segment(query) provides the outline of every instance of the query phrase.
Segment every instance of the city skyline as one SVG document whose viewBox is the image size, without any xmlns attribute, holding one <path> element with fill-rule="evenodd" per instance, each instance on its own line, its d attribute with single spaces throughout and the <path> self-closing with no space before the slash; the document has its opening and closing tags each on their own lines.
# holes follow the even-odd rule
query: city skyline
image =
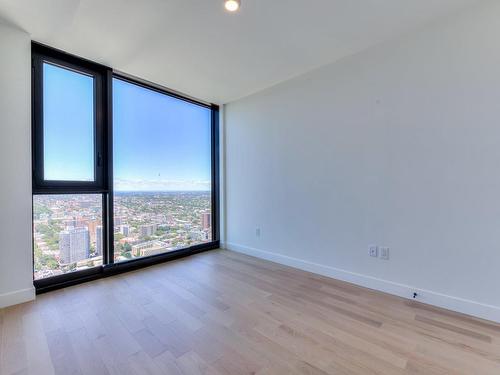
<svg viewBox="0 0 500 375">
<path fill-rule="evenodd" d="M 114 262 L 121 262 L 135 258 L 169 252 L 211 241 L 212 233 L 211 192 L 183 191 L 179 192 L 118 192 L 114 197 Z M 35 195 L 33 212 L 34 234 L 34 269 L 35 279 L 46 278 L 102 265 L 102 260 L 104 245 L 102 221 L 102 202 L 100 194 L 68 194 L 66 195 Z"/>
<path fill-rule="evenodd" d="M 136 180 L 116 179 L 115 177 L 113 187 L 115 192 L 121 193 L 138 192 L 173 192 L 171 193 L 180 192 L 211 192 L 211 181 L 189 181 L 167 180 Z"/>
</svg>

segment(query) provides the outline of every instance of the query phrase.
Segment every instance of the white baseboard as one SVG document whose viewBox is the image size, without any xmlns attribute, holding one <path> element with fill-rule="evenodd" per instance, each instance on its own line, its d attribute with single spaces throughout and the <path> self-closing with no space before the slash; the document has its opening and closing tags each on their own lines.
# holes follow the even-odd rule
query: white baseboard
<svg viewBox="0 0 500 375">
<path fill-rule="evenodd" d="M 0 308 L 2 308 L 22 303 L 34 300 L 35 298 L 35 287 L 29 288 L 7 293 L 0 294 Z"/>
<path fill-rule="evenodd" d="M 417 301 L 457 312 L 500 323 L 500 307 L 481 303 L 478 302 L 423 289 L 378 278 L 307 261 L 275 253 L 232 243 L 225 243 L 223 248 L 248 255 L 307 271 L 347 282 L 368 288 L 380 291 L 408 299 L 412 299 L 414 292 L 418 293 Z"/>
</svg>

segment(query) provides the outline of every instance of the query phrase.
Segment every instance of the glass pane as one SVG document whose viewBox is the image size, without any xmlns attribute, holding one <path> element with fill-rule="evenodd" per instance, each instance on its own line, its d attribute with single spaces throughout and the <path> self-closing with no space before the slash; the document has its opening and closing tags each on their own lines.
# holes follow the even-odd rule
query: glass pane
<svg viewBox="0 0 500 375">
<path fill-rule="evenodd" d="M 115 260 L 120 261 L 173 251 L 212 240 L 211 199 L 211 110 L 138 86 L 116 79 L 113 81 L 114 151 L 114 188 Z"/>
<path fill-rule="evenodd" d="M 80 195 L 33 195 L 34 258 L 34 272 L 35 280 L 102 265 L 103 238 L 102 223 L 102 196 L 94 194 L 84 194 Z"/>
<path fill-rule="evenodd" d="M 43 67 L 43 137 L 44 179 L 55 181 L 94 181 L 94 78 L 89 76 L 49 64 L 44 62 Z"/>
</svg>

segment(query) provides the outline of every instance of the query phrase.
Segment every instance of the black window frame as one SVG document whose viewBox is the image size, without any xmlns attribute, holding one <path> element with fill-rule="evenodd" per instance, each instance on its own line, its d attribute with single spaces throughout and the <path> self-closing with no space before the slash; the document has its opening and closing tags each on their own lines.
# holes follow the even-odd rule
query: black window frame
<svg viewBox="0 0 500 375">
<path fill-rule="evenodd" d="M 220 248 L 220 217 L 219 212 L 220 202 L 219 163 L 219 106 L 195 99 L 147 81 L 118 72 L 109 67 L 64 52 L 33 41 L 32 47 L 32 196 L 51 194 L 98 194 L 102 195 L 103 265 L 98 267 L 63 274 L 34 281 L 36 292 L 40 293 L 144 267 L 195 254 L 200 252 Z M 113 156 L 113 113 L 112 109 L 113 97 L 113 77 L 211 110 L 211 199 L 212 241 L 161 254 L 134 259 L 124 262 L 114 263 Z M 95 82 L 95 153 L 94 157 L 95 169 L 95 182 L 80 181 L 44 181 L 43 176 L 43 62 L 94 76 Z"/>
<path fill-rule="evenodd" d="M 38 193 L 59 191 L 63 193 L 68 192 L 104 192 L 108 191 L 107 166 L 105 162 L 107 156 L 107 131 L 109 118 L 108 114 L 109 108 L 107 97 L 107 93 L 110 89 L 108 79 L 111 69 L 107 67 L 39 44 L 32 43 L 32 101 L 33 142 L 32 146 L 33 192 Z M 51 64 L 62 68 L 92 76 L 94 81 L 94 181 L 66 181 L 44 180 L 44 168 L 43 95 L 43 63 Z"/>
</svg>

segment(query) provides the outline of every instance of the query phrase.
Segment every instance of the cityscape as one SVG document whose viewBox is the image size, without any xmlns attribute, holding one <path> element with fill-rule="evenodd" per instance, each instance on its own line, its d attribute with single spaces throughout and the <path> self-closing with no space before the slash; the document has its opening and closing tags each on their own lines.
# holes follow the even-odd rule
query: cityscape
<svg viewBox="0 0 500 375">
<path fill-rule="evenodd" d="M 114 201 L 114 260 L 117 262 L 174 251 L 194 245 L 212 241 L 211 192 L 181 192 L 115 192 Z M 68 194 L 66 195 L 37 195 L 33 196 L 34 256 L 34 278 L 40 279 L 103 265 L 102 195 L 98 194 Z"/>
</svg>

